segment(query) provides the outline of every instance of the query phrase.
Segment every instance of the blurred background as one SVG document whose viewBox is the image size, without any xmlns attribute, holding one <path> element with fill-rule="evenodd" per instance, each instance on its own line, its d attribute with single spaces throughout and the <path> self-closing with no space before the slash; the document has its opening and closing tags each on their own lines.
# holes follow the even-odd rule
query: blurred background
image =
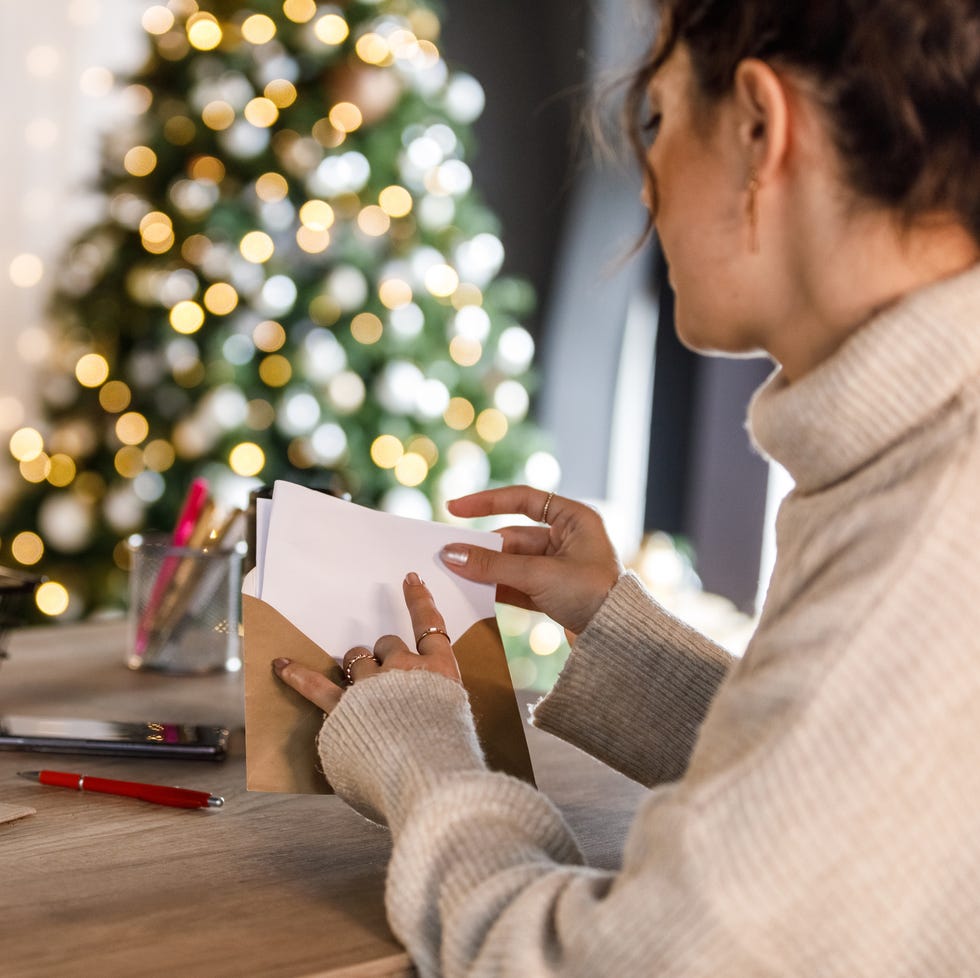
<svg viewBox="0 0 980 978">
<path fill-rule="evenodd" d="M 44 569 L 48 548 L 67 562 L 65 593 L 42 612 L 59 621 L 110 608 L 74 595 L 70 565 L 103 535 L 107 554 L 128 531 L 148 528 L 184 490 L 176 470 L 142 461 L 127 475 L 116 452 L 114 474 L 89 480 L 86 490 L 106 510 L 115 479 L 145 479 L 129 526 L 116 498 L 116 516 L 91 522 L 85 544 L 70 544 L 72 512 L 46 504 L 53 537 L 15 516 L 27 480 L 39 502 L 30 511 L 38 521 L 46 500 L 75 492 L 84 467 L 80 455 L 65 476 L 50 446 L 53 414 L 82 416 L 82 403 L 46 394 L 64 326 L 52 318 L 52 295 L 78 311 L 101 286 L 66 284 L 65 254 L 86 230 L 118 220 L 105 204 L 146 173 L 113 167 L 106 146 L 118 143 L 120 156 L 139 141 L 126 137 L 169 87 L 180 88 L 176 65 L 225 50 L 231 36 L 304 64 L 302 42 L 327 16 L 349 21 L 350 37 L 330 42 L 359 68 L 397 69 L 411 97 L 440 103 L 457 138 L 443 156 L 467 165 L 464 189 L 420 194 L 456 196 L 455 219 L 441 226 L 415 193 L 419 247 L 431 250 L 435 234 L 461 228 L 470 244 L 489 227 L 503 250 L 480 286 L 492 324 L 485 346 L 516 326 L 531 339 L 529 373 L 512 368 L 507 380 L 527 391 L 527 409 L 502 407 L 500 366 L 480 375 L 488 407 L 467 392 L 465 369 L 445 392 L 470 401 L 487 423 L 472 440 L 490 460 L 483 483 L 521 477 L 600 508 L 625 559 L 669 607 L 736 651 L 745 643 L 769 576 L 774 507 L 788 488 L 785 475 L 753 454 L 743 425 L 748 398 L 771 370 L 770 361 L 699 358 L 680 346 L 672 330 L 672 297 L 655 240 L 628 254 L 645 226 L 638 173 L 624 152 L 618 161 L 597 154 L 583 124 L 594 95 L 643 54 L 652 37 L 649 13 L 640 0 L 498 0 L 494 2 L 312 4 L 312 0 L 200 5 L 217 11 L 224 38 L 215 49 L 199 48 L 190 32 L 199 7 L 190 0 L 38 0 L 0 6 L 0 39 L 7 136 L 3 153 L 0 240 L 0 435 L 5 445 L 33 430 L 43 447 L 5 451 L 0 466 L 0 564 Z M 442 440 L 450 415 L 435 416 L 434 427 L 410 434 L 380 394 L 381 407 L 364 446 L 376 447 L 378 432 L 400 434 L 399 453 L 426 456 L 422 482 L 414 483 L 374 457 L 374 469 L 392 469 L 392 489 L 353 473 L 368 502 L 443 519 L 442 498 L 457 487 Z M 500 622 L 516 643 L 510 650 L 518 684 L 548 686 L 567 651 L 555 626 L 514 614 Z M 462 335 L 463 307 L 473 310 L 472 281 L 454 281 L 455 292 L 432 292 L 416 302 L 428 323 L 445 308 L 449 331 Z M 215 467 L 239 434 L 191 454 L 173 437 L 178 464 Z M 151 100 L 134 99 L 133 77 L 146 69 L 149 50 L 177 34 L 184 47 L 158 58 L 154 72 L 139 79 Z M 311 471 L 324 467 L 299 435 L 282 450 L 295 468 Z M 362 70 L 351 102 L 387 97 L 384 80 Z M 469 104 L 454 115 L 446 93 L 457 71 L 471 87 Z M 350 456 L 366 409 L 329 423 L 342 432 Z M 232 467 L 238 494 L 268 479 L 270 471 Z M 407 117 L 387 106 L 372 130 L 398 127 L 406 147 Z M 382 166 L 354 131 L 333 123 L 346 147 L 357 145 L 377 171 Z M 75 364 L 104 341 L 76 337 L 69 354 Z M 352 44 L 367 32 L 388 44 L 377 57 Z M 469 229 L 463 219 L 470 182 L 482 208 Z M 407 319 L 388 305 L 378 307 L 380 331 Z M 430 500 L 420 508 L 391 492 L 411 486 Z M 283 23 L 275 37 L 260 34 L 272 8 Z M 399 213 L 388 208 L 385 228 L 407 226 Z M 361 371 L 383 373 L 395 352 Z M 409 448 L 423 434 L 433 456 Z M 513 283 L 530 283 L 537 302 L 531 302 Z M 444 267 L 460 269 L 458 244 Z M 113 322 L 113 337 L 125 334 L 128 322 Z M 508 436 L 487 433 L 496 418 Z M 248 289 L 228 273 L 243 302 Z M 450 72 L 430 84 L 434 66 Z M 125 450 L 135 444 L 115 431 Z"/>
</svg>

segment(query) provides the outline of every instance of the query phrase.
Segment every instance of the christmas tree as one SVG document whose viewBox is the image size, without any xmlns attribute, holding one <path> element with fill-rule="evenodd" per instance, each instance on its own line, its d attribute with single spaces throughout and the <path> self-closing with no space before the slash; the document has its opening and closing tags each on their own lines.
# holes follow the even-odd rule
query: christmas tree
<svg viewBox="0 0 980 978">
<path fill-rule="evenodd" d="M 440 12 L 420 0 L 381 0 L 324 6 L 309 0 L 170 0 L 143 15 L 149 51 L 144 67 L 124 83 L 126 97 L 140 106 L 137 128 L 108 135 L 100 174 L 105 213 L 67 251 L 52 301 L 52 354 L 43 379 L 43 417 L 15 432 L 9 444 L 24 481 L 0 528 L 2 562 L 34 568 L 49 577 L 40 610 L 65 617 L 125 603 L 128 535 L 171 528 L 191 478 L 204 476 L 217 500 L 242 506 L 252 488 L 279 478 L 344 488 L 357 501 L 409 516 L 444 518 L 444 500 L 494 483 L 524 480 L 551 488 L 557 467 L 528 420 L 533 339 L 521 323 L 534 302 L 526 283 L 500 276 L 503 254 L 497 222 L 471 186 L 472 124 L 482 110 L 483 92 L 475 79 L 449 68 L 439 49 Z"/>
</svg>

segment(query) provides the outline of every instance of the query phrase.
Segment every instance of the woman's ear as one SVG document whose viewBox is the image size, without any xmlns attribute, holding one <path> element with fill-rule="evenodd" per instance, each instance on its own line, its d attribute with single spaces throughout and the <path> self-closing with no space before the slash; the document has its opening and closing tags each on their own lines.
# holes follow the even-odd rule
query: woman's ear
<svg viewBox="0 0 980 978">
<path fill-rule="evenodd" d="M 761 60 L 750 58 L 740 62 L 736 69 L 733 88 L 733 106 L 735 110 L 738 142 L 745 159 L 748 173 L 761 184 L 767 183 L 785 166 L 789 148 L 789 95 L 785 83 L 771 67 Z"/>
</svg>

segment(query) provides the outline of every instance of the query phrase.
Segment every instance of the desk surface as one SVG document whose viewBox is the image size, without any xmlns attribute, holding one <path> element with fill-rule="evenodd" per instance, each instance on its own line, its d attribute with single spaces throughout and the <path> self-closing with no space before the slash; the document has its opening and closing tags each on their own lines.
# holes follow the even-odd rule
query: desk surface
<svg viewBox="0 0 980 978">
<path fill-rule="evenodd" d="M 130 672 L 123 664 L 123 632 L 118 624 L 27 629 L 13 637 L 10 659 L 0 665 L 0 713 L 221 724 L 235 730 L 231 755 L 225 762 L 116 759 L 0 751 L 0 802 L 34 807 L 38 814 L 0 825 L 0 944 L 5 978 L 47 978 L 64 973 L 108 977 L 158 973 L 212 978 L 249 976 L 357 978 L 414 975 L 409 958 L 391 934 L 383 912 L 384 873 L 390 850 L 388 833 L 359 817 L 335 797 L 247 793 L 244 784 L 241 675 L 182 677 Z M 530 749 L 541 789 L 561 808 L 594 866 L 614 867 L 643 789 L 554 738 L 528 727 Z M 17 777 L 15 772 L 43 767 L 196 788 L 223 795 L 225 807 L 214 811 L 184 811 L 127 799 L 40 786 Z"/>
</svg>

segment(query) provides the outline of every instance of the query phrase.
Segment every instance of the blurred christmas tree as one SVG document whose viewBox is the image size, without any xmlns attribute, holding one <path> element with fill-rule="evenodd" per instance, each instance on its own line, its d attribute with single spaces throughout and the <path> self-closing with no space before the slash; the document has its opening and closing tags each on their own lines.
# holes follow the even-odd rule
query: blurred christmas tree
<svg viewBox="0 0 980 978">
<path fill-rule="evenodd" d="M 13 434 L 9 445 L 25 482 L 0 527 L 3 560 L 43 571 L 52 581 L 39 604 L 47 614 L 71 616 L 124 602 L 127 534 L 170 527 L 192 476 L 206 476 L 217 500 L 242 505 L 252 487 L 281 477 L 316 485 L 338 480 L 356 500 L 406 515 L 444 517 L 443 500 L 497 482 L 524 480 L 551 487 L 557 467 L 526 420 L 534 343 L 520 323 L 534 302 L 526 283 L 498 277 L 504 255 L 496 222 L 470 186 L 471 124 L 483 109 L 483 91 L 473 78 L 450 70 L 438 50 L 438 11 L 418 0 L 380 0 L 322 7 L 311 0 L 170 0 L 142 17 L 151 52 L 143 69 L 124 83 L 127 97 L 142 104 L 138 129 L 107 138 L 102 169 L 105 215 L 70 246 L 53 300 L 53 351 L 43 383 L 44 419 Z"/>
</svg>

